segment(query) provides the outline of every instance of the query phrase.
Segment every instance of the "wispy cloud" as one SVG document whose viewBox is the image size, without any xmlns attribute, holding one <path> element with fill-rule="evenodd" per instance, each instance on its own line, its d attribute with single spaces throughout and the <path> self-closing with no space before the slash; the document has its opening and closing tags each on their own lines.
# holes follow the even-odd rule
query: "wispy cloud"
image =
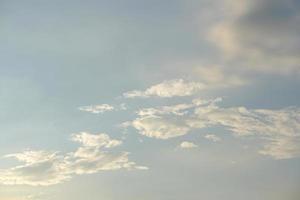
<svg viewBox="0 0 300 200">
<path fill-rule="evenodd" d="M 205 128 L 213 126 L 223 126 L 236 136 L 243 137 L 251 135 L 260 138 L 264 149 L 258 152 L 271 156 L 276 159 L 280 159 L 296 157 L 300 156 L 299 139 L 300 123 L 300 112 L 299 108 L 295 107 L 284 108 L 279 110 L 255 109 L 248 109 L 244 107 L 231 107 L 227 108 L 219 107 L 218 102 L 222 100 L 219 98 L 211 100 L 203 100 L 197 99 L 187 106 L 182 107 L 180 114 L 169 111 L 172 106 L 168 106 L 169 109 L 159 108 L 142 109 L 138 113 L 139 116 L 131 122 L 126 123 L 139 131 L 139 133 L 148 137 L 153 137 L 159 139 L 166 139 L 181 136 L 189 133 L 191 130 Z M 206 138 L 215 141 L 219 141 L 218 137 L 214 135 L 207 135 Z M 184 109 L 192 109 L 185 113 Z M 174 105 L 173 109 L 178 107 L 178 105 Z"/>
<path fill-rule="evenodd" d="M 168 80 L 158 84 L 152 86 L 144 91 L 140 91 L 136 90 L 127 92 L 122 95 L 127 98 L 144 97 L 144 98 L 154 96 L 168 98 L 168 97 L 181 96 L 189 96 L 194 94 L 205 88 L 205 84 L 198 82 L 194 82 L 186 81 L 182 79 L 175 79 L 171 80 Z"/>
<path fill-rule="evenodd" d="M 78 108 L 81 111 L 87 112 L 95 114 L 99 114 L 112 111 L 122 111 L 127 110 L 127 107 L 125 103 L 122 103 L 118 105 L 102 104 L 96 105 L 82 106 Z"/>
<path fill-rule="evenodd" d="M 232 0 L 228 1 L 224 1 L 225 5 L 223 5 L 224 9 L 222 20 L 212 26 L 208 34 L 209 39 L 214 42 L 217 47 L 221 49 L 225 58 L 230 61 L 235 63 L 240 66 L 247 66 L 248 69 L 268 72 L 287 73 L 299 72 L 300 60 L 298 55 L 300 43 L 299 35 L 300 31 L 299 26 L 299 6 L 297 2 L 292 0 L 283 1 L 275 0 Z"/>
<path fill-rule="evenodd" d="M 38 151 L 32 151 L 28 150 L 20 153 L 6 155 L 5 158 L 14 158 L 21 162 L 25 163 L 8 169 L 0 169 L 0 180 L 2 184 L 9 185 L 26 185 L 39 186 L 37 185 L 45 186 L 57 184 L 68 180 L 77 174 L 90 174 L 108 170 L 127 169 L 147 169 L 147 167 L 142 166 L 138 166 L 135 162 L 129 161 L 128 152 L 111 152 L 107 149 L 113 148 L 122 144 L 122 141 L 111 139 L 108 135 L 103 133 L 95 135 L 85 132 L 72 135 L 72 140 L 81 144 L 81 145 L 76 151 L 65 154 L 62 154 L 58 152 Z"/>
<path fill-rule="evenodd" d="M 101 105 L 97 105 L 83 106 L 78 108 L 79 110 L 92 113 L 96 114 L 103 113 L 109 111 L 111 111 L 115 109 L 112 105 L 106 104 L 99 104 Z"/>
<path fill-rule="evenodd" d="M 206 134 L 204 137 L 208 140 L 215 142 L 217 142 L 221 141 L 221 138 L 214 134 Z"/>
</svg>

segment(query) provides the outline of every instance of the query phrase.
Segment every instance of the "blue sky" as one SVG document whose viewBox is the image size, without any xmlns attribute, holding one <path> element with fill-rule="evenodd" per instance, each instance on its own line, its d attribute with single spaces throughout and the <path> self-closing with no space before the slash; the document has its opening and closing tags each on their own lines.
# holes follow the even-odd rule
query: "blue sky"
<svg viewBox="0 0 300 200">
<path fill-rule="evenodd" d="M 224 199 L 299 200 L 300 170 L 300 61 L 299 57 L 300 43 L 300 3 L 295 0 L 282 1 L 278 0 L 204 0 L 140 1 L 136 0 L 116 1 L 101 0 L 73 1 L 0 0 L 0 158 L 0 199 L 9 200 L 81 200 L 85 199 L 128 200 L 159 200 L 202 199 L 215 200 Z"/>
</svg>

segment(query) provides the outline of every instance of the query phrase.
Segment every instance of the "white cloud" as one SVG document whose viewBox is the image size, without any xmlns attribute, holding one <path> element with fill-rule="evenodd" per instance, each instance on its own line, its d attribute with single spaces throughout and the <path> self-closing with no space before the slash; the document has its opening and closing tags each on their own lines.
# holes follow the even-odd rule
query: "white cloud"
<svg viewBox="0 0 300 200">
<path fill-rule="evenodd" d="M 186 149 L 199 147 L 197 145 L 192 142 L 185 141 L 181 143 L 180 146 L 181 148 Z"/>
<path fill-rule="evenodd" d="M 174 80 L 163 81 L 163 82 L 156 85 L 154 85 L 144 91 L 138 91 L 136 90 L 124 93 L 124 97 L 128 98 L 143 97 L 148 97 L 153 96 L 164 97 L 185 96 L 189 96 L 194 94 L 205 88 L 205 84 L 198 82 L 189 82 L 182 79 L 172 79 Z"/>
<path fill-rule="evenodd" d="M 82 133 L 73 134 L 71 139 L 74 141 L 81 143 L 83 146 L 88 147 L 97 147 L 102 148 L 100 147 L 110 148 L 121 145 L 123 141 L 111 139 L 107 134 L 103 133 L 102 133 L 95 135 L 91 134 L 87 132 L 80 132 Z"/>
<path fill-rule="evenodd" d="M 260 138 L 264 149 L 259 152 L 265 155 L 269 155 L 276 159 L 283 158 L 290 158 L 300 156 L 299 140 L 300 134 L 300 109 L 295 107 L 285 108 L 278 110 L 254 109 L 248 109 L 244 107 L 236 107 L 222 108 L 217 105 L 221 98 L 210 100 L 200 100 L 202 99 L 193 100 L 193 103 L 183 107 L 179 106 L 181 108 L 179 114 L 173 111 L 178 105 L 156 108 L 149 108 L 140 110 L 136 119 L 131 122 L 126 122 L 127 126 L 133 126 L 139 133 L 148 137 L 153 137 L 159 139 L 166 139 L 181 136 L 187 134 L 194 129 L 205 128 L 213 126 L 222 126 L 236 136 L 242 137 L 251 135 Z M 214 136 L 209 134 L 206 138 L 215 141 L 219 140 Z"/>
<path fill-rule="evenodd" d="M 188 111 L 186 111 L 194 106 L 193 104 L 176 104 L 178 105 L 170 106 L 165 106 L 158 108 L 160 109 L 152 108 L 145 108 L 138 111 L 137 114 L 140 116 L 153 116 L 163 114 L 170 114 L 179 115 L 179 116 L 187 114 Z"/>
<path fill-rule="evenodd" d="M 14 158 L 23 163 L 14 167 L 0 170 L 0 183 L 7 185 L 20 185 L 45 186 L 57 184 L 68 180 L 77 174 L 89 174 L 107 170 L 128 169 L 147 169 L 147 167 L 135 165 L 137 164 L 128 159 L 129 152 L 111 152 L 106 150 L 117 146 L 121 144 L 121 141 L 112 139 L 107 135 L 103 133 L 95 135 L 85 132 L 72 135 L 72 140 L 80 143 L 81 145 L 76 151 L 65 154 L 61 154 L 57 152 L 35 151 L 25 151 L 21 153 L 5 155 L 6 158 Z"/>
<path fill-rule="evenodd" d="M 189 104 L 179 104 L 171 106 L 165 106 L 157 108 L 146 108 L 142 109 L 137 112 L 138 116 L 136 119 L 131 122 L 127 122 L 123 124 L 124 128 L 131 126 L 138 130 L 140 134 L 150 137 L 161 139 L 167 139 L 184 135 L 186 134 L 193 128 L 190 123 L 191 117 L 188 110 L 193 110 L 199 105 L 212 106 L 217 102 L 221 100 L 221 97 L 213 100 L 203 100 L 197 99 L 193 100 L 193 103 Z"/>
<path fill-rule="evenodd" d="M 165 106 L 157 108 L 148 108 L 140 109 L 137 113 L 138 117 L 131 122 L 126 122 L 122 124 L 123 129 L 131 126 L 138 130 L 140 134 L 150 137 L 161 139 L 167 139 L 184 135 L 188 133 L 191 129 L 190 125 L 184 120 L 190 119 L 185 115 L 188 115 L 190 109 L 192 109 L 200 103 L 201 99 L 196 99 L 190 104 L 179 104 L 171 106 Z M 207 104 L 211 101 L 203 101 L 204 104 Z"/>
<path fill-rule="evenodd" d="M 114 107 L 108 104 L 99 104 L 101 105 L 97 105 L 83 106 L 78 108 L 79 110 L 92 113 L 96 114 L 103 113 L 107 111 L 111 111 L 115 109 Z"/>
<path fill-rule="evenodd" d="M 276 159 L 291 158 L 300 156 L 299 140 L 300 136 L 300 109 L 295 107 L 291 108 L 285 108 L 278 110 L 272 110 L 260 109 L 252 110 L 242 107 L 221 108 L 215 105 L 213 106 L 199 107 L 195 109 L 196 117 L 192 118 L 189 124 L 194 128 L 200 128 L 217 125 L 221 125 L 228 129 L 236 136 L 243 136 L 254 135 L 261 139 L 264 144 L 263 149 L 259 152 L 265 155 L 269 155 Z"/>
<path fill-rule="evenodd" d="M 190 128 L 178 120 L 170 118 L 157 116 L 142 116 L 132 121 L 132 126 L 139 131 L 139 133 L 148 137 L 152 137 L 160 139 L 166 139 L 174 137 L 176 137 L 187 134 L 187 133 L 190 129 Z"/>
<path fill-rule="evenodd" d="M 221 141 L 221 138 L 214 134 L 206 134 L 204 137 L 208 140 L 215 142 L 217 142 Z"/>
</svg>

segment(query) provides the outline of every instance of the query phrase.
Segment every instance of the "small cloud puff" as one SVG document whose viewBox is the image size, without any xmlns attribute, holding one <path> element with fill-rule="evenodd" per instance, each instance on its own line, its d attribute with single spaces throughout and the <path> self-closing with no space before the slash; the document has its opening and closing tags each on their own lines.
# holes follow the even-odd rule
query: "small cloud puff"
<svg viewBox="0 0 300 200">
<path fill-rule="evenodd" d="M 180 147 L 181 148 L 186 149 L 195 148 L 199 146 L 197 145 L 192 142 L 185 141 L 183 142 L 179 145 Z"/>
</svg>

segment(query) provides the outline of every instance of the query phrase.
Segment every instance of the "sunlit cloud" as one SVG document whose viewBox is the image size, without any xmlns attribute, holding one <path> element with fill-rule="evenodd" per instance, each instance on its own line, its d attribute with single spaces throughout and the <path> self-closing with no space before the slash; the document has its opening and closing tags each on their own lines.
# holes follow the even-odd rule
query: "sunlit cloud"
<svg viewBox="0 0 300 200">
<path fill-rule="evenodd" d="M 127 98 L 144 97 L 144 98 L 154 96 L 168 98 L 168 97 L 181 96 L 189 96 L 194 94 L 205 88 L 205 86 L 203 83 L 186 81 L 182 79 L 174 79 L 172 80 L 164 81 L 161 83 L 152 86 L 144 91 L 140 91 L 136 90 L 127 92 L 122 95 Z"/>
<path fill-rule="evenodd" d="M 169 111 L 179 107 L 174 104 L 173 109 L 169 109 L 173 106 L 168 106 L 168 109 L 160 108 L 151 108 L 143 109 L 138 112 L 138 117 L 131 122 L 127 122 L 127 126 L 132 126 L 142 135 L 159 139 L 167 139 L 182 136 L 187 134 L 192 130 L 216 126 L 222 126 L 229 131 L 235 136 L 239 137 L 254 136 L 260 139 L 264 149 L 259 151 L 259 153 L 270 156 L 276 159 L 280 159 L 298 157 L 300 154 L 299 148 L 300 112 L 299 108 L 293 107 L 284 108 L 279 110 L 255 109 L 248 109 L 244 107 L 219 107 L 218 104 L 221 98 L 210 100 L 205 100 L 197 99 L 187 106 L 181 107 L 180 114 Z M 203 137 L 216 142 L 222 140 L 215 135 L 210 134 Z"/>
<path fill-rule="evenodd" d="M 76 151 L 63 154 L 58 152 L 38 151 L 32 151 L 28 150 L 20 153 L 6 155 L 5 158 L 14 158 L 23 163 L 24 164 L 7 169 L 0 169 L 0 179 L 2 184 L 9 185 L 21 185 L 44 186 L 52 185 L 64 182 L 71 179 L 75 174 L 90 174 L 102 171 L 124 169 L 140 169 L 144 170 L 149 168 L 143 166 L 139 166 L 134 162 L 130 161 L 128 157 L 129 153 L 127 152 L 111 152 L 106 149 L 117 147 L 123 143 L 118 140 L 111 139 L 108 135 L 103 133 L 95 135 L 85 132 L 72 135 L 72 140 L 81 144 L 81 145 Z"/>
</svg>

